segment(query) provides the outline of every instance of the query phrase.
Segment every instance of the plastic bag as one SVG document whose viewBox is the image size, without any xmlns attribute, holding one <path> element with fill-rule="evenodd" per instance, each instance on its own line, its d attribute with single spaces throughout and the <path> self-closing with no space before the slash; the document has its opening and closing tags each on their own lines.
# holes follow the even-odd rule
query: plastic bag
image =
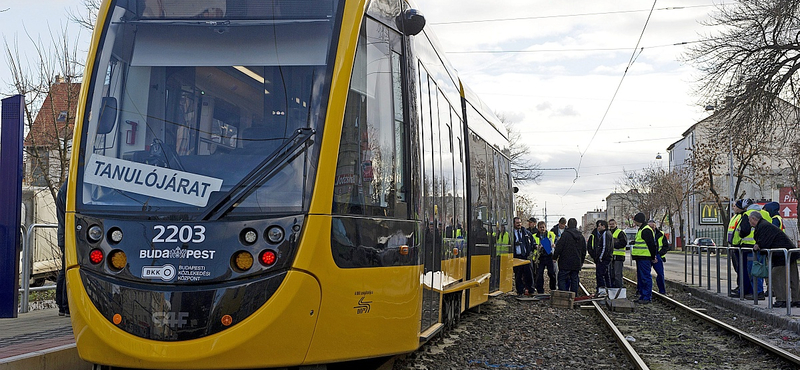
<svg viewBox="0 0 800 370">
<path fill-rule="evenodd" d="M 750 274 L 755 277 L 760 278 L 767 278 L 769 275 L 769 268 L 764 261 L 762 262 L 760 253 L 757 255 L 753 262 Z"/>
</svg>

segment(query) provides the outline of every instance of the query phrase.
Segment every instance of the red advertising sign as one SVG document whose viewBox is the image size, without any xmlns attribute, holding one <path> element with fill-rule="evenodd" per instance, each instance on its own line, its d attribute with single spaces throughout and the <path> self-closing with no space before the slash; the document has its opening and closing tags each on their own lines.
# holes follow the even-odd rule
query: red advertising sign
<svg viewBox="0 0 800 370">
<path fill-rule="evenodd" d="M 779 197 L 778 202 L 782 204 L 785 203 L 797 203 L 797 199 L 792 195 L 792 192 L 790 187 L 782 187 L 779 191 Z"/>
<path fill-rule="evenodd" d="M 796 218 L 798 217 L 797 210 L 797 203 L 786 203 L 780 202 L 779 215 L 784 218 Z"/>
</svg>

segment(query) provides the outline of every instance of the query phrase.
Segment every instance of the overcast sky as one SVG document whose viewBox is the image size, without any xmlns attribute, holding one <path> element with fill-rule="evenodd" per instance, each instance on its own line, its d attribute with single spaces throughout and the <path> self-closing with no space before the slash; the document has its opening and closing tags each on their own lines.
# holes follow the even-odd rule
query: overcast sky
<svg viewBox="0 0 800 370">
<path fill-rule="evenodd" d="M 520 190 L 536 200 L 538 217 L 546 205 L 550 223 L 562 215 L 579 219 L 586 211 L 605 206 L 603 199 L 614 190 L 624 170 L 635 170 L 663 162 L 664 168 L 668 158 L 666 148 L 690 126 L 708 115 L 693 92 L 696 72 L 680 61 L 686 46 L 676 44 L 695 41 L 711 31 L 701 24 L 722 0 L 659 0 L 642 36 L 642 31 L 653 2 L 640 0 L 491 0 L 417 0 L 416 4 L 426 17 L 428 30 L 436 34 L 448 57 L 463 79 L 492 109 L 511 120 L 531 150 L 530 158 L 546 169 L 580 168 L 577 180 L 573 169 L 544 171 L 540 184 L 523 185 Z M 24 53 L 28 44 L 26 33 L 46 39 L 50 28 L 57 33 L 65 25 L 79 40 L 81 51 L 85 53 L 89 33 L 66 20 L 67 9 L 80 10 L 81 0 L 0 0 L 0 30 L 6 43 L 18 41 Z M 642 49 L 623 81 L 623 74 L 641 34 Z M 9 80 L 4 53 L 0 77 L 5 92 Z M 664 158 L 660 161 L 654 159 L 659 152 Z M 618 85 L 620 90 L 611 102 Z"/>
<path fill-rule="evenodd" d="M 523 185 L 520 190 L 535 198 L 539 217 L 546 205 L 551 225 L 560 216 L 580 218 L 588 209 L 605 208 L 603 199 L 614 190 L 624 170 L 632 171 L 655 165 L 668 166 L 666 148 L 694 123 L 708 116 L 694 91 L 697 72 L 681 61 L 686 46 L 676 44 L 695 41 L 712 31 L 702 24 L 721 1 L 703 0 L 659 0 L 643 34 L 652 1 L 630 0 L 601 1 L 593 0 L 495 0 L 491 1 L 437 0 L 418 0 L 417 4 L 440 41 L 450 60 L 464 81 L 493 109 L 511 120 L 530 149 L 531 159 L 545 168 L 580 168 L 576 182 L 574 170 L 544 171 L 540 184 Z M 641 34 L 642 49 L 623 81 L 623 74 Z M 662 161 L 655 159 L 660 152 Z"/>
</svg>

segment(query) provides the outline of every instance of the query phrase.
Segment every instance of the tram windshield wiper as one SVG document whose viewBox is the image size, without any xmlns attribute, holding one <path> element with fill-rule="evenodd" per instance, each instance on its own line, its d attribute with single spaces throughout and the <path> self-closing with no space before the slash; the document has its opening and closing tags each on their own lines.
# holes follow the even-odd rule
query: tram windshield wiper
<svg viewBox="0 0 800 370">
<path fill-rule="evenodd" d="M 221 218 L 240 203 L 240 201 L 281 171 L 288 164 L 307 149 L 313 142 L 312 138 L 316 130 L 309 128 L 300 128 L 275 151 L 260 163 L 251 171 L 224 196 L 213 203 L 207 206 L 205 211 L 198 217 L 202 220 L 217 220 Z"/>
</svg>

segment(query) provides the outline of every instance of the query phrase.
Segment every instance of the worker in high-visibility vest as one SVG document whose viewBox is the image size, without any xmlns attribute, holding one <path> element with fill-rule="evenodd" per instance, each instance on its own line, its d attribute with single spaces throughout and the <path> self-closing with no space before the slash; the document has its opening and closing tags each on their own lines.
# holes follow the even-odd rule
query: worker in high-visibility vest
<svg viewBox="0 0 800 370">
<path fill-rule="evenodd" d="M 639 228 L 632 245 L 631 254 L 637 265 L 637 291 L 640 297 L 635 303 L 648 304 L 652 301 L 652 279 L 651 272 L 652 264 L 656 262 L 655 257 L 658 253 L 658 247 L 656 243 L 653 230 L 647 223 L 646 216 L 642 212 L 635 214 L 634 221 L 635 225 Z"/>
<path fill-rule="evenodd" d="M 729 246 L 735 248 L 741 247 L 742 245 L 733 243 L 734 239 L 740 241 L 741 239 L 734 236 L 739 223 L 742 222 L 742 215 L 746 209 L 741 208 L 742 204 L 742 200 L 739 200 L 732 205 L 732 209 L 734 213 L 729 222 L 728 228 L 727 239 Z M 738 249 L 733 249 L 731 252 L 731 258 L 734 270 L 736 273 L 736 287 L 729 292 L 730 297 L 739 297 L 740 293 L 739 292 L 740 270 L 739 266 L 740 254 Z"/>
<path fill-rule="evenodd" d="M 554 292 L 557 288 L 557 281 L 556 272 L 553 260 L 553 252 L 555 248 L 556 238 L 553 232 L 547 230 L 545 221 L 538 221 L 537 233 L 532 234 L 538 250 L 539 258 L 534 277 L 534 283 L 537 293 L 544 294 L 544 272 L 546 268 L 549 281 L 549 289 Z"/>
<path fill-rule="evenodd" d="M 772 224 L 781 229 L 785 234 L 785 226 L 782 218 L 779 213 L 780 211 L 780 204 L 777 202 L 769 202 L 763 206 L 762 210 L 767 211 L 772 219 Z"/>
<path fill-rule="evenodd" d="M 613 219 L 608 220 L 609 230 L 611 233 L 613 241 L 613 255 L 612 262 L 610 266 L 610 271 L 612 286 L 614 288 L 623 288 L 623 271 L 626 252 L 626 247 L 628 243 L 626 233 L 617 228 L 617 222 Z"/>
<path fill-rule="evenodd" d="M 747 218 L 751 213 L 756 212 L 761 213 L 763 218 L 771 223 L 771 219 L 768 214 L 764 217 L 765 212 L 761 212 L 761 207 L 751 199 L 741 199 L 736 202 L 736 207 L 745 210 L 742 216 L 742 220 L 737 225 L 733 237 L 733 245 L 737 245 L 743 248 L 752 248 L 755 244 L 754 231 Z M 750 274 L 754 255 L 752 251 L 748 250 L 742 250 L 742 258 L 745 264 L 744 266 L 740 266 L 739 276 L 741 277 L 740 286 L 743 290 L 745 299 L 753 299 L 754 292 L 758 294 L 759 299 L 765 299 L 763 279 L 759 278 L 755 280 L 755 290 Z"/>
</svg>

